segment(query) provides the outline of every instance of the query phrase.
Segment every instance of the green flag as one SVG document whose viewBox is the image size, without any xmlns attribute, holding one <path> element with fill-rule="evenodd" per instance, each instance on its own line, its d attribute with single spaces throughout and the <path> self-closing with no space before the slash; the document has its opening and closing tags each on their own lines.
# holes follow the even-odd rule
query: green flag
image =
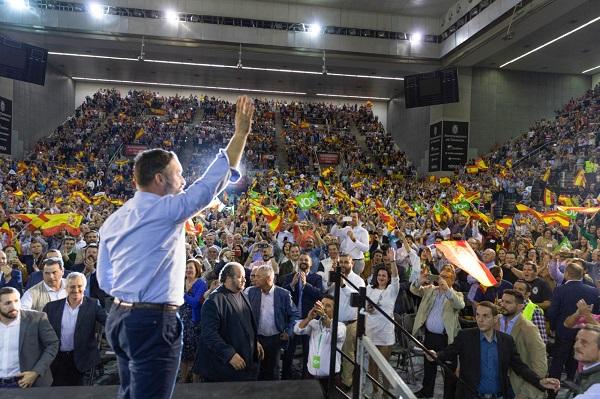
<svg viewBox="0 0 600 399">
<path fill-rule="evenodd" d="M 468 211 L 470 209 L 471 205 L 469 202 L 463 199 L 457 203 L 451 205 L 454 212 L 464 211 Z"/>
<path fill-rule="evenodd" d="M 553 249 L 553 253 L 557 253 L 561 251 L 562 250 L 571 250 L 573 249 L 571 243 L 567 237 L 564 237 L 562 241 Z"/>
<path fill-rule="evenodd" d="M 258 199 L 260 196 L 261 195 L 257 192 L 253 190 L 250 190 L 248 193 L 249 198 L 254 199 Z"/>
<path fill-rule="evenodd" d="M 312 191 L 298 195 L 298 196 L 294 198 L 299 207 L 303 210 L 307 210 L 317 205 L 318 201 L 317 197 L 316 192 Z"/>
</svg>

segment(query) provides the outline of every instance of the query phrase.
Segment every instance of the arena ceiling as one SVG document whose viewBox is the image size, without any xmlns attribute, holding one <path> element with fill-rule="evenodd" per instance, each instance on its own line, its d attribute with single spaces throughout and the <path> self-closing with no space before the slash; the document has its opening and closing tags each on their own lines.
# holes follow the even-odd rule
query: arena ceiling
<svg viewBox="0 0 600 399">
<path fill-rule="evenodd" d="M 1 27 L 0 33 L 15 39 L 47 48 L 52 52 L 128 58 L 121 60 L 66 56 L 53 54 L 49 56 L 50 65 L 70 77 L 85 77 L 123 81 L 154 82 L 304 93 L 311 96 L 320 93 L 339 95 L 375 97 L 384 99 L 402 95 L 404 81 L 365 78 L 364 76 L 401 77 L 409 74 L 432 71 L 447 65 L 473 66 L 497 68 L 509 61 L 579 26 L 600 16 L 600 0 L 545 0 L 548 5 L 511 22 L 509 15 L 441 59 L 416 60 L 390 56 L 343 52 L 326 52 L 327 75 L 321 74 L 323 62 L 321 52 L 315 50 L 249 45 L 242 48 L 242 69 L 235 68 L 239 55 L 238 43 L 186 41 L 165 39 L 145 39 L 146 62 L 136 61 L 140 53 L 141 37 L 122 35 L 100 35 L 42 29 L 38 27 Z M 597 21 L 564 38 L 504 67 L 513 70 L 578 74 L 587 69 L 600 65 L 600 17 Z M 442 0 L 392 0 L 379 2 L 379 9 L 401 13 L 409 6 L 419 15 L 443 14 L 452 1 Z M 287 3 L 340 7 L 362 10 L 367 2 L 344 0 L 301 0 Z M 296 70 L 314 72 L 309 74 L 253 70 L 248 67 Z M 191 63 L 226 65 L 230 68 L 199 66 Z M 332 73 L 359 75 L 364 77 L 332 76 Z M 167 60 L 175 63 L 157 63 L 150 60 Z M 589 73 L 600 72 L 600 68 Z"/>
</svg>

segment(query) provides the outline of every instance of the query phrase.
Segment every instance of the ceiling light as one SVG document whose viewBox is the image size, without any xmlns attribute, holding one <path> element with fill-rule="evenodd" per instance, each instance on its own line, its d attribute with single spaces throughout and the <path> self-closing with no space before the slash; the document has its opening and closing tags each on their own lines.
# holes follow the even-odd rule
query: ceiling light
<svg viewBox="0 0 600 399">
<path fill-rule="evenodd" d="M 561 35 L 521 55 L 499 66 L 500 69 L 531 54 L 549 45 L 582 29 L 591 24 L 600 20 L 600 16 L 593 19 L 564 34 Z"/>
<path fill-rule="evenodd" d="M 596 66 L 592 68 L 582 71 L 582 73 L 586 73 L 597 69 L 600 68 L 600 65 L 599 65 L 597 66 Z"/>
<path fill-rule="evenodd" d="M 313 23 L 309 25 L 308 33 L 309 32 L 311 36 L 315 36 L 321 33 L 322 28 L 320 24 L 318 23 Z"/>
<path fill-rule="evenodd" d="M 108 59 L 114 60 L 133 61 L 138 61 L 138 59 L 136 58 L 120 57 L 108 56 L 104 56 L 89 54 L 67 53 L 57 52 L 53 52 L 49 51 L 48 54 L 51 55 L 69 56 L 87 58 Z"/>
<path fill-rule="evenodd" d="M 165 13 L 165 17 L 169 22 L 173 23 L 177 23 L 179 20 L 179 16 L 177 12 L 173 10 L 167 10 Z"/>
<path fill-rule="evenodd" d="M 421 33 L 412 33 L 409 39 L 410 43 L 416 44 L 421 43 L 421 42 L 423 39 L 423 37 Z"/>
<path fill-rule="evenodd" d="M 104 10 L 104 6 L 94 2 L 95 3 L 90 3 L 88 6 L 88 10 L 91 15 L 95 18 L 102 18 L 105 14 Z"/>
<path fill-rule="evenodd" d="M 8 0 L 9 7 L 15 10 L 20 11 L 26 9 L 28 6 L 25 0 Z"/>
<path fill-rule="evenodd" d="M 404 80 L 404 78 L 402 77 L 390 77 L 382 76 L 368 75 L 348 74 L 336 73 L 328 72 L 328 75 L 331 76 L 353 77 L 358 78 L 377 79 L 386 80 Z"/>
<path fill-rule="evenodd" d="M 232 65 L 200 63 L 163 60 L 149 59 L 145 59 L 145 62 L 178 65 L 183 65 L 203 67 L 222 68 L 236 69 L 238 66 Z M 293 73 L 297 74 L 322 75 L 322 72 L 318 71 L 302 70 L 259 67 L 252 67 L 244 66 L 244 70 L 252 70 L 270 72 Z M 48 55 L 71 56 L 76 57 L 106 59 L 128 61 L 138 61 L 138 58 L 104 56 L 89 54 L 54 52 L 49 51 Z M 404 80 L 404 78 L 400 77 L 378 76 L 370 75 L 335 73 L 328 72 L 328 76 L 333 76 L 359 78 L 381 80 Z"/>
<path fill-rule="evenodd" d="M 223 87 L 215 86 L 193 85 L 172 83 L 156 82 L 135 81 L 110 79 L 81 77 L 72 77 L 73 80 L 78 81 L 87 81 L 94 82 L 113 83 L 154 86 L 186 88 L 192 89 L 221 90 L 258 93 L 293 95 L 305 95 L 308 93 L 302 92 L 284 91 L 261 89 L 249 89 L 243 88 Z"/>
<path fill-rule="evenodd" d="M 317 93 L 316 96 L 329 97 L 345 98 L 354 99 L 375 100 L 384 101 L 388 101 L 391 99 L 389 98 L 377 97 L 363 96 L 343 95 L 333 94 Z"/>
</svg>

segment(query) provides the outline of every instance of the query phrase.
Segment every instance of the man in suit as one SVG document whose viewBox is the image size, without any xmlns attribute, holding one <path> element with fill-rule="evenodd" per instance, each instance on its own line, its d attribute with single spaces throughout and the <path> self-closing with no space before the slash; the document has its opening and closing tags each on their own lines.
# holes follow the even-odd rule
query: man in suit
<svg viewBox="0 0 600 399">
<path fill-rule="evenodd" d="M 545 345 L 537 328 L 532 322 L 525 319 L 522 314 L 525 298 L 518 290 L 509 289 L 504 291 L 501 299 L 502 311 L 502 315 L 499 322 L 500 331 L 509 335 L 513 338 L 518 353 L 522 361 L 527 365 L 538 375 L 546 375 L 548 370 Z M 545 399 L 546 393 L 536 388 L 512 371 L 509 371 L 509 377 L 512 391 L 516 394 L 515 399 Z"/>
<path fill-rule="evenodd" d="M 19 293 L 14 287 L 5 287 L 0 289 L 0 341 L 7 344 L 0 346 L 0 357 L 3 361 L 0 367 L 0 388 L 15 387 L 25 388 L 33 386 L 37 387 L 50 386 L 52 382 L 52 376 L 50 372 L 50 366 L 58 351 L 58 338 L 49 322 L 45 313 L 34 311 L 21 310 Z"/>
<path fill-rule="evenodd" d="M 489 301 L 483 301 L 476 307 L 476 314 L 477 328 L 464 329 L 460 331 L 453 342 L 440 352 L 430 351 L 429 357 L 437 356 L 438 360 L 455 362 L 457 355 L 461 363 L 460 372 L 460 378 L 472 389 L 477 391 L 479 395 L 494 398 L 509 397 L 509 382 L 508 373 L 510 369 L 539 390 L 550 389 L 557 391 L 560 387 L 560 380 L 553 378 L 542 378 L 529 368 L 520 358 L 513 339 L 510 335 L 493 330 L 496 323 L 497 307 Z M 476 397 L 467 386 L 457 383 L 456 398 L 471 399 Z"/>
<path fill-rule="evenodd" d="M 257 323 L 258 339 L 264 350 L 264 357 L 260 365 L 259 380 L 279 380 L 279 358 L 281 347 L 287 348 L 289 342 L 293 337 L 293 327 L 299 316 L 297 309 L 293 302 L 289 291 L 274 285 L 274 272 L 271 266 L 263 265 L 255 269 L 254 287 L 247 288 L 247 293 L 254 317 Z"/>
<path fill-rule="evenodd" d="M 285 276 L 293 272 L 298 272 L 298 264 L 301 251 L 298 244 L 295 243 L 291 245 L 289 255 L 289 260 L 280 264 L 279 267 L 279 272 L 276 279 L 278 287 L 283 285 Z"/>
<path fill-rule="evenodd" d="M 257 339 L 257 328 L 250 304 L 243 292 L 245 281 L 245 275 L 243 266 L 236 262 L 230 262 L 224 266 L 219 275 L 219 280 L 222 285 L 213 291 L 202 307 L 201 314 L 199 347 L 193 372 L 207 382 L 251 381 L 257 379 L 260 361 L 264 356 L 263 349 Z"/>
<path fill-rule="evenodd" d="M 563 368 L 566 369 L 567 378 L 572 380 L 575 374 L 576 368 L 576 364 L 573 357 L 573 348 L 575 341 L 577 330 L 568 328 L 563 325 L 566 318 L 577 310 L 577 302 L 583 298 L 587 304 L 593 305 L 595 312 L 599 311 L 599 293 L 597 288 L 586 285 L 582 281 L 584 273 L 583 269 L 580 265 L 573 263 L 568 263 L 565 269 L 564 277 L 566 281 L 563 285 L 556 287 L 553 293 L 552 302 L 547 314 L 551 329 L 555 331 L 556 339 L 552 352 L 552 361 L 550 367 L 549 374 L 551 377 L 560 378 Z"/>
<path fill-rule="evenodd" d="M 106 313 L 97 300 L 83 296 L 86 285 L 86 279 L 84 273 L 74 272 L 67 277 L 67 298 L 50 302 L 45 306 L 44 311 L 48 316 L 49 321 L 60 340 L 59 352 L 51 367 L 52 374 L 54 378 L 53 386 L 74 386 L 83 385 L 83 379 L 85 372 L 91 369 L 100 362 L 100 356 L 96 334 L 96 322 L 104 325 L 107 317 Z"/>
<path fill-rule="evenodd" d="M 454 267 L 448 264 L 441 269 L 440 276 L 437 285 L 429 284 L 426 276 L 422 274 L 417 286 L 413 284 L 409 288 L 412 293 L 422 298 L 416 314 L 412 333 L 416 334 L 421 328 L 425 328 L 425 335 L 424 346 L 434 350 L 441 350 L 453 342 L 460 329 L 460 325 L 458 317 L 460 311 L 465 306 L 463 294 L 452 288 L 456 278 Z M 433 397 L 437 368 L 437 363 L 425 359 L 422 389 L 414 393 L 418 397 Z M 444 399 L 453 399 L 456 385 L 454 377 L 448 373 L 444 373 Z M 451 369 L 456 369 L 456 363 L 450 365 Z"/>
<path fill-rule="evenodd" d="M 302 254 L 299 258 L 299 271 L 296 273 L 289 273 L 284 279 L 283 287 L 291 292 L 292 299 L 297 308 L 301 319 L 307 318 L 309 312 L 323 296 L 323 282 L 322 278 L 319 274 L 310 272 L 312 263 L 311 257 L 307 254 Z M 309 343 L 309 335 L 294 335 L 284 354 L 282 374 L 282 379 L 291 379 L 293 358 L 297 345 L 302 343 L 303 363 L 303 376 L 308 376 L 308 371 L 307 366 Z"/>
</svg>

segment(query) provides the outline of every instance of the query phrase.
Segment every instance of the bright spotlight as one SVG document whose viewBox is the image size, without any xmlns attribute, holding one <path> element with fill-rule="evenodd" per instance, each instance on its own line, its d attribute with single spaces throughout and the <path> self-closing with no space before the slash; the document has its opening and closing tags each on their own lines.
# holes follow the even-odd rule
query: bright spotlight
<svg viewBox="0 0 600 399">
<path fill-rule="evenodd" d="M 95 18 L 102 18 L 104 15 L 104 6 L 101 5 L 97 3 L 90 3 L 88 6 L 88 10 L 91 15 Z"/>
<path fill-rule="evenodd" d="M 410 39 L 409 39 L 411 43 L 419 43 L 421 42 L 423 38 L 421 33 L 414 33 L 410 35 Z"/>
<path fill-rule="evenodd" d="M 321 25 L 317 23 L 314 23 L 309 25 L 309 30 L 308 28 L 309 33 L 313 36 L 320 34 L 322 29 Z"/>
<path fill-rule="evenodd" d="M 8 0 L 8 5 L 9 3 L 10 8 L 20 11 L 26 9 L 27 7 L 27 2 L 24 0 Z"/>
<path fill-rule="evenodd" d="M 174 23 L 178 22 L 179 20 L 179 16 L 177 12 L 173 10 L 167 10 L 165 13 L 165 17 L 169 22 Z"/>
</svg>

